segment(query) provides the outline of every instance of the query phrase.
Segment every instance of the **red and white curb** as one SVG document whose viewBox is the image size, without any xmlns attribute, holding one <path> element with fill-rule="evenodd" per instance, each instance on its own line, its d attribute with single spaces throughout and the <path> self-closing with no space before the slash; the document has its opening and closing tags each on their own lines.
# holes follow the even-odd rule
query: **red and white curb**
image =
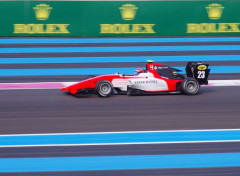
<svg viewBox="0 0 240 176">
<path fill-rule="evenodd" d="M 32 82 L 30 83 L 0 83 L 0 90 L 8 90 L 25 89 L 60 89 L 67 86 L 77 83 L 78 82 Z"/>
<path fill-rule="evenodd" d="M 11 90 L 28 89 L 60 89 L 67 86 L 77 83 L 78 82 L 32 82 L 30 83 L 0 83 L 0 90 Z M 209 80 L 209 84 L 207 86 L 203 86 L 206 87 L 225 86 L 240 86 L 240 80 Z"/>
</svg>

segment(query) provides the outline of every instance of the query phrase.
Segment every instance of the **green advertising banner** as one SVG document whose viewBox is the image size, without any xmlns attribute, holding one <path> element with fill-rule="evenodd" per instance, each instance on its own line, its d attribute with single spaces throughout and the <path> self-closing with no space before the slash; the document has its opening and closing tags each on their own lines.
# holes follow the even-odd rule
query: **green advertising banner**
<svg viewBox="0 0 240 176">
<path fill-rule="evenodd" d="M 90 37 L 113 36 L 181 36 L 206 35 L 240 35 L 240 15 L 237 14 L 240 12 L 240 0 L 233 1 L 225 0 L 219 0 L 217 1 L 0 1 L 0 36 L 73 36 Z"/>
</svg>

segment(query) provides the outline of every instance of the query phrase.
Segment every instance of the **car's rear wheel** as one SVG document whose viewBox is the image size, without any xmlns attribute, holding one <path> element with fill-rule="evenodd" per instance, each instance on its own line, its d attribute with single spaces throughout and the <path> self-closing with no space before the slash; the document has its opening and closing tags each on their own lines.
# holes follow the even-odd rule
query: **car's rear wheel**
<svg viewBox="0 0 240 176">
<path fill-rule="evenodd" d="M 102 97 L 106 97 L 110 96 L 113 92 L 113 87 L 111 83 L 112 82 L 110 82 L 106 80 L 101 80 L 103 81 L 99 81 L 96 86 L 96 92 L 98 96 Z"/>
<path fill-rule="evenodd" d="M 188 78 L 184 79 L 181 83 L 180 88 L 182 92 L 183 93 L 187 95 L 194 95 L 198 93 L 200 87 L 198 81 L 196 79 L 192 78 Z"/>
</svg>

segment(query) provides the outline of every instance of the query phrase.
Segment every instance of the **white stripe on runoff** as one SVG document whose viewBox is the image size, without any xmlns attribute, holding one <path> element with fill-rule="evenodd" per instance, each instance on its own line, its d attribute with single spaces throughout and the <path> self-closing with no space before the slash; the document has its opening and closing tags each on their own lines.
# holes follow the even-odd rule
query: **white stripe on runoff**
<svg viewBox="0 0 240 176">
<path fill-rule="evenodd" d="M 236 142 L 240 142 L 240 140 L 217 140 L 215 141 L 189 141 L 171 142 L 138 142 L 130 143 L 132 142 L 126 143 L 104 143 L 86 144 L 51 144 L 33 145 L 3 145 L 5 146 L 0 145 L 0 148 L 9 148 L 9 147 L 13 148 L 20 147 L 54 147 L 75 146 L 103 146 L 109 145 L 107 146 L 114 145 L 143 145 L 160 144 L 176 144 L 199 143 L 219 143 Z"/>
<path fill-rule="evenodd" d="M 97 132 L 75 133 L 54 133 L 32 134 L 16 134 L 0 135 L 0 148 L 5 147 L 30 147 L 63 146 L 76 146 L 99 145 L 119 145 L 154 144 L 166 144 L 189 143 L 207 143 L 230 142 L 240 142 L 240 129 L 206 129 L 204 130 L 176 130 L 154 131 L 133 131 L 111 132 Z M 181 136 L 181 140 L 179 140 L 179 135 Z M 100 143 L 98 139 L 101 139 Z M 141 138 L 138 137 L 141 136 Z"/>
</svg>

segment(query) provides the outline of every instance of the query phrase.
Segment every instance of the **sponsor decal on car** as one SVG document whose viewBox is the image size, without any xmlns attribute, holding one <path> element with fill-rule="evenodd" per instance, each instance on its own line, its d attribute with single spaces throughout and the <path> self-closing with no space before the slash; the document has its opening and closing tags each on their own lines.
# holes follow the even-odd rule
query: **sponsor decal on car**
<svg viewBox="0 0 240 176">
<path fill-rule="evenodd" d="M 128 80 L 124 79 L 114 79 L 112 82 L 113 85 L 122 85 L 120 86 L 124 85 L 127 85 L 128 84 Z"/>
<path fill-rule="evenodd" d="M 149 80 L 147 81 L 135 81 L 134 84 L 147 84 L 158 83 L 158 81 L 156 80 Z"/>
<path fill-rule="evenodd" d="M 198 70 L 206 70 L 207 68 L 207 66 L 203 65 L 199 65 L 198 68 Z"/>
</svg>

